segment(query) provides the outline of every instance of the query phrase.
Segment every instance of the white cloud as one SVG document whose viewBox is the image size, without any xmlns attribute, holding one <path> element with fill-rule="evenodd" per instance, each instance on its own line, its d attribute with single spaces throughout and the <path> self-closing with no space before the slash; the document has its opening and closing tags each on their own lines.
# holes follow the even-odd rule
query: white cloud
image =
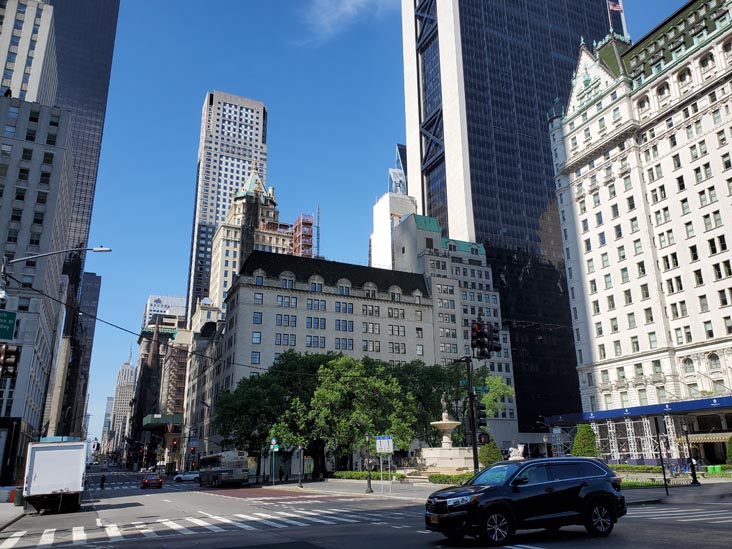
<svg viewBox="0 0 732 549">
<path fill-rule="evenodd" d="M 377 16 L 388 10 L 399 9 L 400 0 L 309 0 L 309 4 L 304 14 L 305 25 L 313 38 L 319 41 L 324 41 L 330 39 L 361 18 Z"/>
</svg>

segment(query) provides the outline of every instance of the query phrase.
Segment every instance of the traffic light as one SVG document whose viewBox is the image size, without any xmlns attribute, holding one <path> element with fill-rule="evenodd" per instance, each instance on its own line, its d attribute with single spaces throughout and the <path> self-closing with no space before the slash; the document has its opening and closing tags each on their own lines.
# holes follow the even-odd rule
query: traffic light
<svg viewBox="0 0 732 549">
<path fill-rule="evenodd" d="M 491 329 L 489 333 L 490 337 L 489 338 L 489 349 L 491 352 L 498 353 L 502 350 L 502 347 L 500 339 L 500 332 L 491 325 Z"/>
<path fill-rule="evenodd" d="M 489 348 L 491 338 L 490 331 L 493 326 L 489 323 L 485 323 L 479 322 L 480 329 L 477 338 L 477 349 L 476 358 L 483 359 L 490 358 L 490 346 Z"/>
<path fill-rule="evenodd" d="M 487 444 L 490 440 L 490 437 L 488 433 L 483 432 L 479 432 L 478 435 L 478 443 L 479 445 L 483 445 Z"/>
<path fill-rule="evenodd" d="M 469 430 L 465 432 L 465 444 L 468 448 L 472 446 L 473 437 L 473 433 Z"/>
<path fill-rule="evenodd" d="M 195 445 L 190 447 L 190 451 L 193 455 L 195 453 L 196 449 Z"/>
<path fill-rule="evenodd" d="M 478 428 L 485 426 L 487 426 L 487 420 L 486 405 L 480 402 L 476 405 L 477 411 L 478 409 L 476 424 Z"/>
<path fill-rule="evenodd" d="M 480 338 L 482 330 L 482 323 L 479 321 L 472 323 L 471 330 L 471 349 L 478 349 L 480 344 Z"/>
<path fill-rule="evenodd" d="M 0 344 L 0 377 L 6 378 L 15 376 L 17 368 L 17 364 L 19 357 L 20 349 L 18 346 L 2 343 L 4 344 Z"/>
<path fill-rule="evenodd" d="M 178 450 L 178 443 L 177 439 L 173 439 L 172 444 L 172 452 L 177 452 Z"/>
</svg>

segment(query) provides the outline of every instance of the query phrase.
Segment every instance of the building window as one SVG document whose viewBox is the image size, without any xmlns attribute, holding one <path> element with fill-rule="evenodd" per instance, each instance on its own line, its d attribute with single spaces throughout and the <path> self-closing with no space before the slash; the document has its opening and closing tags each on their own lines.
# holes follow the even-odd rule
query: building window
<svg viewBox="0 0 732 549">
<path fill-rule="evenodd" d="M 260 332 L 254 331 L 256 332 L 252 332 L 252 343 L 255 344 L 260 344 L 261 342 L 261 332 Z"/>
<path fill-rule="evenodd" d="M 262 312 L 254 312 L 253 315 L 253 324 L 262 324 Z"/>
<path fill-rule="evenodd" d="M 260 352 L 256 351 L 252 351 L 251 354 L 251 363 L 252 365 L 256 365 L 260 364 Z"/>
<path fill-rule="evenodd" d="M 255 293 L 254 296 L 254 304 L 263 304 L 263 294 L 261 293 Z"/>
</svg>

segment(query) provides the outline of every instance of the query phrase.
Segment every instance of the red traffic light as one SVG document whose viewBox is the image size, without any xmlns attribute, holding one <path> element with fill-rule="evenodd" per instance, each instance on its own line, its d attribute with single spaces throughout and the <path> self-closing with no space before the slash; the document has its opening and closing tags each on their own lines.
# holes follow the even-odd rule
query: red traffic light
<svg viewBox="0 0 732 549">
<path fill-rule="evenodd" d="M 191 446 L 190 451 L 192 452 L 190 453 L 195 453 L 196 448 L 195 446 Z"/>
</svg>

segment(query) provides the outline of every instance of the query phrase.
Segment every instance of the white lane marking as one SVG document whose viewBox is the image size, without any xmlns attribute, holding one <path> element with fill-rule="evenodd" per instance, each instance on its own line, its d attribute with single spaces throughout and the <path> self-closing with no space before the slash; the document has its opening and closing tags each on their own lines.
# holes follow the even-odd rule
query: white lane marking
<svg viewBox="0 0 732 549">
<path fill-rule="evenodd" d="M 302 520 L 307 520 L 313 522 L 324 524 L 336 524 L 335 522 L 324 520 L 318 518 L 308 517 L 304 517 L 299 514 L 290 513 L 286 512 L 278 511 L 277 514 L 288 517 L 295 518 L 299 518 Z"/>
<path fill-rule="evenodd" d="M 96 526 L 99 528 L 103 528 L 102 521 L 100 518 L 96 518 Z"/>
<path fill-rule="evenodd" d="M 297 526 L 310 526 L 306 523 L 297 521 L 278 517 L 269 514 L 263 513 L 254 513 L 255 515 L 260 516 L 266 519 L 271 519 L 278 520 L 285 523 L 285 524 L 289 524 Z"/>
<path fill-rule="evenodd" d="M 141 534 L 146 537 L 159 537 L 153 531 L 153 530 L 149 528 L 147 524 L 140 522 L 134 522 L 130 524 L 135 525 L 135 528 L 138 529 Z"/>
<path fill-rule="evenodd" d="M 171 503 L 172 502 L 171 500 L 163 499 L 164 503 L 165 502 Z"/>
<path fill-rule="evenodd" d="M 54 536 L 56 529 L 45 529 L 37 545 L 40 546 L 52 545 L 54 541 Z"/>
<path fill-rule="evenodd" d="M 10 549 L 15 546 L 21 537 L 25 535 L 28 531 L 17 531 L 12 534 L 0 544 L 0 549 Z"/>
<path fill-rule="evenodd" d="M 527 545 L 512 545 L 514 546 L 508 546 L 511 547 L 522 549 L 544 549 L 539 547 Z"/>
<path fill-rule="evenodd" d="M 728 523 L 732 522 L 732 519 L 728 519 L 724 520 L 709 520 L 708 522 L 712 524 L 719 524 Z"/>
<path fill-rule="evenodd" d="M 217 526 L 210 524 L 203 520 L 192 517 L 186 517 L 185 520 L 214 532 L 221 532 L 225 531 L 225 530 Z"/>
<path fill-rule="evenodd" d="M 241 522 L 232 520 L 224 517 L 213 515 L 200 511 L 199 513 L 203 514 L 213 519 L 228 525 L 230 525 L 246 530 L 256 530 L 256 528 Z"/>
<path fill-rule="evenodd" d="M 112 524 L 105 527 L 106 534 L 111 542 L 122 541 L 125 539 L 124 538 L 119 530 L 117 525 Z"/>
<path fill-rule="evenodd" d="M 87 537 L 83 527 L 72 527 L 72 535 L 73 545 L 82 545 L 87 543 Z"/>
<path fill-rule="evenodd" d="M 262 519 L 262 518 L 241 514 L 234 514 L 234 516 L 250 521 L 255 521 L 272 526 L 278 528 L 287 528 L 288 526 L 284 524 L 281 524 Z"/>
<path fill-rule="evenodd" d="M 164 519 L 160 519 L 156 522 L 158 522 L 177 532 L 182 534 L 187 535 L 193 534 L 194 533 L 190 530 L 170 520 Z"/>
<path fill-rule="evenodd" d="M 430 531 L 426 531 L 427 530 L 423 531 L 417 531 L 417 533 L 424 534 L 429 534 L 433 533 Z"/>
</svg>

